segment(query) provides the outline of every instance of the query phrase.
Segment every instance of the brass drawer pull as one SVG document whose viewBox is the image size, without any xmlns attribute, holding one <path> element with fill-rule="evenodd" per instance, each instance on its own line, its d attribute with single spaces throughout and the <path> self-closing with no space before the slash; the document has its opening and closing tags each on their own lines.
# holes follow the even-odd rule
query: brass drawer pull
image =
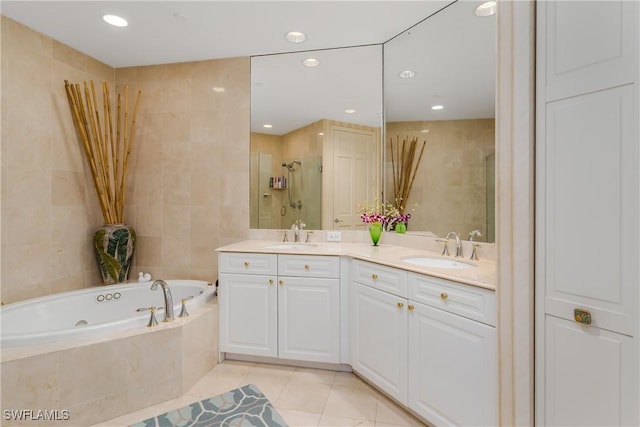
<svg viewBox="0 0 640 427">
<path fill-rule="evenodd" d="M 250 262 L 245 261 L 243 264 L 245 268 L 248 268 L 250 264 L 248 263 Z"/>
<path fill-rule="evenodd" d="M 408 304 L 408 309 L 409 311 L 413 311 L 415 309 L 414 305 L 410 304 L 409 306 Z"/>
<path fill-rule="evenodd" d="M 281 287 L 284 283 L 283 280 L 279 280 L 279 282 L 278 282 Z"/>
<path fill-rule="evenodd" d="M 592 321 L 591 313 L 588 310 L 577 308 L 575 309 L 574 310 L 574 318 L 576 322 L 581 323 L 586 325 L 590 325 Z"/>
<path fill-rule="evenodd" d="M 440 296 L 442 300 L 446 300 L 448 297 L 448 295 L 447 294 L 443 292 L 443 293 L 440 294 Z"/>
<path fill-rule="evenodd" d="M 273 279 L 269 279 L 269 285 L 273 285 L 274 281 Z"/>
<path fill-rule="evenodd" d="M 397 305 L 398 308 L 401 308 L 405 305 L 401 302 L 398 302 Z"/>
<path fill-rule="evenodd" d="M 307 264 L 305 264 L 304 267 L 304 269 L 308 271 L 310 268 L 311 267 Z"/>
<path fill-rule="evenodd" d="M 371 275 L 371 276 L 373 280 L 376 280 L 378 277 L 378 275 L 374 273 Z"/>
</svg>

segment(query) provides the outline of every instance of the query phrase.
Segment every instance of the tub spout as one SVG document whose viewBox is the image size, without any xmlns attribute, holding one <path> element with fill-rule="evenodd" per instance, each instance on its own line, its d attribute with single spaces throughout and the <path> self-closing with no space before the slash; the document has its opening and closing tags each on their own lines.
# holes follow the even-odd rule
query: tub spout
<svg viewBox="0 0 640 427">
<path fill-rule="evenodd" d="M 164 302 L 165 306 L 164 309 L 165 313 L 164 322 L 170 322 L 174 320 L 174 316 L 173 303 L 171 291 L 168 284 L 163 280 L 155 280 L 151 286 L 150 290 L 154 291 L 157 290 L 158 285 L 160 285 L 163 291 L 164 297 Z"/>
</svg>

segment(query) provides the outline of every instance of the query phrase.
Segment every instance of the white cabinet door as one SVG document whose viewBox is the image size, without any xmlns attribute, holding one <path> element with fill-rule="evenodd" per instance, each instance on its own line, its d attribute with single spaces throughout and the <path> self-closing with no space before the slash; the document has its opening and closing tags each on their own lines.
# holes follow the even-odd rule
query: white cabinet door
<svg viewBox="0 0 640 427">
<path fill-rule="evenodd" d="M 279 358 L 334 363 L 340 363 L 340 296 L 339 279 L 286 277 L 278 277 L 278 310 L 279 314 L 278 325 L 278 354 Z"/>
<path fill-rule="evenodd" d="M 353 282 L 350 304 L 351 314 L 352 365 L 354 370 L 360 373 L 373 383 L 403 404 L 407 404 L 407 330 L 406 299 Z"/>
<path fill-rule="evenodd" d="M 483 426 L 497 426 L 497 378 L 496 331 L 493 327 L 424 305 L 410 302 L 408 321 L 409 338 L 408 351 L 409 356 L 408 403 L 409 407 L 436 425 Z"/>
<path fill-rule="evenodd" d="M 268 276 L 232 274 L 221 273 L 218 293 L 220 300 L 220 351 L 225 352 L 277 357 L 277 297 L 276 276 Z"/>
<path fill-rule="evenodd" d="M 545 383 L 544 397 L 546 409 L 544 419 L 537 420 L 539 425 L 552 426 L 609 426 L 638 425 L 635 413 L 638 404 L 636 386 L 637 364 L 633 363 L 634 357 L 633 339 L 628 336 L 584 325 L 547 315 L 545 319 L 546 326 Z"/>
</svg>

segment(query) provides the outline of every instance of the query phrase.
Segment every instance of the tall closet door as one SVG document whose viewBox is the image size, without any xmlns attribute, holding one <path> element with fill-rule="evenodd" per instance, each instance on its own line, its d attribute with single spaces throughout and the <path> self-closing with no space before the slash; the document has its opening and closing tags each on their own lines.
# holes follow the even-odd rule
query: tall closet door
<svg viewBox="0 0 640 427">
<path fill-rule="evenodd" d="M 536 423 L 544 426 L 575 425 L 640 425 L 639 307 L 640 267 L 640 152 L 639 69 L 640 43 L 639 38 L 640 5 L 635 1 L 555 1 L 537 3 L 536 267 Z"/>
</svg>

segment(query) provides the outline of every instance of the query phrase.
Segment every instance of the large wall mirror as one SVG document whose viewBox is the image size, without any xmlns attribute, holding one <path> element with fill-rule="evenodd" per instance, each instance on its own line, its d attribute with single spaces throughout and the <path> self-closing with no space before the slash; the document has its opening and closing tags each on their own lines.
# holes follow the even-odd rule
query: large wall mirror
<svg viewBox="0 0 640 427">
<path fill-rule="evenodd" d="M 289 228 L 298 220 L 303 221 L 308 229 L 345 229 L 362 227 L 357 206 L 373 199 L 381 193 L 382 125 L 382 45 L 364 46 L 251 57 L 251 143 L 250 228 Z"/>
<path fill-rule="evenodd" d="M 361 228 L 358 205 L 372 203 L 377 196 L 391 203 L 394 199 L 392 151 L 401 141 L 417 139 L 419 145 L 426 145 L 404 209 L 412 214 L 407 232 L 441 236 L 455 230 L 465 239 L 472 230 L 480 230 L 483 236 L 480 240 L 495 241 L 495 119 L 495 16 L 477 17 L 474 9 L 482 2 L 461 0 L 451 4 L 383 45 L 379 45 L 253 57 L 251 63 L 251 228 L 289 228 L 299 218 L 311 229 Z M 303 62 L 310 59 L 316 59 L 320 65 L 308 67 Z M 382 123 L 383 69 L 384 73 L 384 128 Z M 431 110 L 433 105 L 443 105 L 441 110 Z"/>
<path fill-rule="evenodd" d="M 397 197 L 394 187 L 394 169 L 396 178 L 402 144 L 416 140 L 416 160 L 424 144 L 424 150 L 408 198 L 404 203 L 405 211 L 412 214 L 408 228 L 409 232 L 428 232 L 443 237 L 450 231 L 456 231 L 465 240 L 473 230 L 480 230 L 484 241 L 495 242 L 495 97 L 496 27 L 495 16 L 478 16 L 475 12 L 481 1 L 457 1 L 387 42 L 384 46 L 385 73 L 384 78 L 385 128 L 385 200 L 392 201 Z"/>
</svg>

